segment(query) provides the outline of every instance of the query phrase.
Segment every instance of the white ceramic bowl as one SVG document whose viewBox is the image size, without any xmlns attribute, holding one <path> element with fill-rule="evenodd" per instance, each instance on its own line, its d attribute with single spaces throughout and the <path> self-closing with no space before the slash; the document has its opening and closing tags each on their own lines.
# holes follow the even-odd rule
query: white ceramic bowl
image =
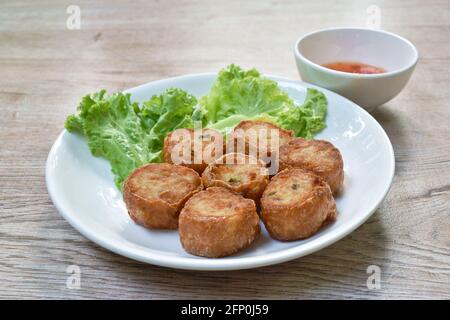
<svg viewBox="0 0 450 320">
<path fill-rule="evenodd" d="M 294 53 L 299 73 L 303 80 L 331 90 L 344 96 L 355 102 L 369 111 L 395 97 L 404 87 L 408 81 L 414 69 L 418 59 L 418 51 L 411 42 L 395 34 L 379 30 L 352 28 L 334 28 L 317 31 L 307 34 L 299 38 L 294 45 Z M 385 69 L 386 73 L 374 74 L 359 74 L 349 73 L 333 70 L 322 66 L 323 64 L 343 61 L 360 62 Z"/>
</svg>

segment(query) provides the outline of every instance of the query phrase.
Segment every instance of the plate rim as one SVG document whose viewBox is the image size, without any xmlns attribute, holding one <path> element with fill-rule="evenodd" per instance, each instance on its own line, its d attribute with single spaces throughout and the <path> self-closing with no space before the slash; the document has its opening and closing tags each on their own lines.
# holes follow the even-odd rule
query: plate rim
<svg viewBox="0 0 450 320">
<path fill-rule="evenodd" d="M 350 100 L 332 91 L 298 80 L 267 74 L 262 75 L 276 81 L 287 82 L 307 88 L 315 88 L 331 95 L 338 95 L 374 121 L 376 125 L 380 130 L 388 146 L 390 161 L 390 171 L 389 182 L 381 196 L 367 213 L 352 223 L 347 224 L 336 230 L 332 235 L 326 234 L 308 243 L 255 257 L 241 257 L 229 259 L 217 259 L 182 257 L 175 257 L 149 251 L 144 255 L 138 249 L 119 246 L 113 241 L 109 241 L 84 228 L 74 217 L 74 215 L 64 210 L 56 197 L 54 182 L 51 178 L 51 167 L 50 162 L 64 135 L 69 134 L 65 129 L 60 133 L 50 149 L 46 162 L 45 179 L 48 194 L 59 214 L 76 230 L 86 238 L 100 246 L 125 257 L 149 264 L 178 269 L 204 271 L 218 271 L 248 269 L 277 264 L 299 258 L 320 250 L 340 240 L 354 231 L 369 219 L 386 197 L 392 185 L 395 173 L 395 158 L 393 146 L 384 129 L 374 117 L 364 109 Z M 189 74 L 152 81 L 123 91 L 128 93 L 152 84 L 160 84 L 188 78 L 193 78 L 217 76 L 215 72 Z"/>
</svg>

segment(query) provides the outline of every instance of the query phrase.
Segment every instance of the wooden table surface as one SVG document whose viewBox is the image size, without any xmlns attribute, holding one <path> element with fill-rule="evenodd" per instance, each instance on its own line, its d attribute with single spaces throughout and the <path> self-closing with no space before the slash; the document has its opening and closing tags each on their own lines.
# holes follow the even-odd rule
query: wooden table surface
<svg viewBox="0 0 450 320">
<path fill-rule="evenodd" d="M 450 4 L 449 0 L 415 1 L 238 1 L 134 1 L 126 4 L 122 1 L 36 1 L 13 0 L 0 3 L 0 298 L 215 298 L 286 298 L 290 299 L 335 298 L 450 298 L 450 62 Z M 74 111 L 82 95 L 104 88 L 114 92 L 154 80 L 181 74 L 215 71 L 232 62 L 247 67 L 255 67 L 264 72 L 298 79 L 291 46 L 298 36 L 320 28 L 340 26 L 365 26 L 368 18 L 367 9 L 372 3 L 381 9 L 381 27 L 410 39 L 420 50 L 420 61 L 406 89 L 395 99 L 375 111 L 374 116 L 385 129 L 395 148 L 396 172 L 392 189 L 384 202 L 368 222 L 344 239 L 321 251 L 287 263 L 253 270 L 226 272 L 198 272 L 173 270 L 139 263 L 109 252 L 84 238 L 58 214 L 48 196 L 44 178 L 45 163 L 50 147 L 62 129 L 65 117 Z M 67 267 L 73 263 L 81 267 L 81 289 L 67 289 Z M 67 6 L 77 4 L 81 10 L 80 30 L 67 30 Z M 375 264 L 381 269 L 381 288 L 368 290 L 367 283 L 367 267 Z"/>
</svg>

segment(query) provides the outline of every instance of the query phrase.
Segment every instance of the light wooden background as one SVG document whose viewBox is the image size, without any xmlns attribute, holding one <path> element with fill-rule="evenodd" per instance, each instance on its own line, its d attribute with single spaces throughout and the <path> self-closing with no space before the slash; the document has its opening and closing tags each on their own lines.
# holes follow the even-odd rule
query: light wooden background
<svg viewBox="0 0 450 320">
<path fill-rule="evenodd" d="M 332 298 L 450 298 L 450 4 L 449 0 L 415 1 L 244 1 L 238 0 L 216 1 L 85 1 L 77 0 L 63 1 L 1 0 L 0 9 L 0 298 L 286 298 L 293 299 Z M 393 186 L 386 200 L 368 222 L 343 240 L 315 254 L 283 264 L 254 270 L 226 272 L 197 272 L 172 270 L 139 263 L 106 251 L 82 237 L 57 213 L 48 196 L 44 180 L 44 168 L 48 151 L 62 128 L 65 117 L 74 111 L 81 95 L 103 88 L 113 91 L 121 90 L 154 80 L 180 74 L 215 71 L 232 62 L 247 67 L 253 66 L 266 73 L 298 78 L 292 53 L 292 43 L 301 34 L 321 28 L 339 26 L 365 26 L 368 17 L 366 10 L 371 3 L 380 6 L 382 28 L 409 38 L 419 48 L 421 59 L 408 86 L 396 99 L 379 108 L 374 115 L 386 130 L 394 146 L 396 157 L 396 174 Z M 82 273 L 81 290 L 66 289 L 66 267 L 72 264 L 80 265 Z M 81 7 L 81 30 L 66 29 L 67 6 L 75 3 Z M 368 265 L 378 265 L 381 269 L 381 289 L 369 290 L 366 286 Z"/>
</svg>

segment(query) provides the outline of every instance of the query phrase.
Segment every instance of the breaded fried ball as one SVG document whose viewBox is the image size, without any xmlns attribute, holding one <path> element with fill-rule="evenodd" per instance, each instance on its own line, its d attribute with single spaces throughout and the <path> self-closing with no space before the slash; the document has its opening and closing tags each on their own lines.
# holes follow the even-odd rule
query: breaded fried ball
<svg viewBox="0 0 450 320">
<path fill-rule="evenodd" d="M 224 154 L 224 147 L 223 136 L 218 132 L 212 129 L 195 130 L 182 128 L 184 129 L 178 129 L 168 134 L 164 140 L 163 155 L 164 161 L 167 163 L 182 165 L 190 168 L 196 171 L 201 175 L 208 164 Z"/>
<path fill-rule="evenodd" d="M 225 188 L 219 187 L 211 187 L 196 194 L 188 200 L 179 217 L 179 232 L 182 245 L 185 250 L 190 253 L 199 256 L 214 258 L 222 257 L 230 255 L 249 246 L 260 233 L 259 220 L 254 201 L 246 198 Z"/>
<path fill-rule="evenodd" d="M 176 229 L 178 225 L 178 217 L 181 210 L 186 201 L 194 194 L 203 189 L 202 181 L 198 173 L 187 167 L 163 163 L 153 163 L 139 167 L 128 177 L 124 183 L 123 194 L 124 200 L 130 216 L 135 222 L 145 227 L 153 229 Z"/>
<path fill-rule="evenodd" d="M 205 187 L 211 187 L 213 186 L 224 187 L 237 193 L 242 194 L 245 198 L 249 198 L 255 201 L 256 204 L 259 204 L 261 196 L 269 181 L 269 173 L 264 162 L 253 157 L 247 155 L 236 153 L 229 153 L 216 160 L 215 162 L 209 164 L 201 176 Z"/>
<path fill-rule="evenodd" d="M 308 238 L 317 232 L 326 222 L 335 220 L 336 216 L 336 205 L 329 186 L 323 179 L 306 170 L 295 168 L 290 168 L 279 172 L 270 182 L 265 190 L 261 199 L 261 217 L 268 231 L 273 238 L 284 241 L 288 241 Z"/>
<path fill-rule="evenodd" d="M 306 140 L 302 138 L 297 138 L 280 147 L 280 153 L 279 164 L 280 170 L 291 167 L 300 168 L 310 171 L 324 179 L 329 185 L 334 195 L 338 195 L 342 188 L 344 179 L 344 166 L 342 157 L 340 151 L 329 142 L 324 140 Z"/>
</svg>

